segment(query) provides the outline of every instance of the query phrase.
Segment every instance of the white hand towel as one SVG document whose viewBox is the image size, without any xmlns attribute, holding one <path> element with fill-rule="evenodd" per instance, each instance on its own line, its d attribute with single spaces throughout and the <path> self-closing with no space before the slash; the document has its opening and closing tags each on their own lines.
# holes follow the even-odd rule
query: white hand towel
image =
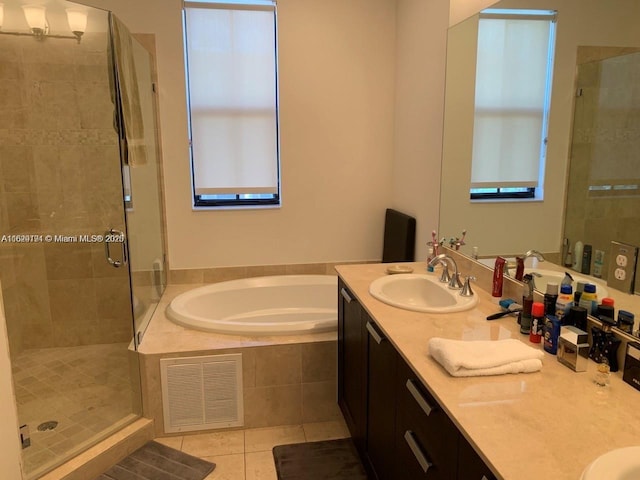
<svg viewBox="0 0 640 480">
<path fill-rule="evenodd" d="M 472 341 L 454 340 L 435 337 L 429 340 L 429 353 L 436 360 L 453 376 L 472 376 L 495 375 L 511 373 L 526 373 L 538 371 L 543 367 L 541 359 L 545 356 L 542 351 L 528 346 L 516 339 L 509 339 L 493 341 Z"/>
</svg>

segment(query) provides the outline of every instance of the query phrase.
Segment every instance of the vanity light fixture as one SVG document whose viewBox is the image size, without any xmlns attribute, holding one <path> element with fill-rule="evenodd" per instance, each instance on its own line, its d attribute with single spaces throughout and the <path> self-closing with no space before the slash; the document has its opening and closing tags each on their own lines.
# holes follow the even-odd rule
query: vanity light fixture
<svg viewBox="0 0 640 480">
<path fill-rule="evenodd" d="M 86 30 L 87 22 L 87 12 L 83 10 L 75 8 L 66 9 L 68 23 L 71 30 L 74 35 L 77 39 L 78 43 L 80 43 L 81 37 Z"/>
<path fill-rule="evenodd" d="M 54 38 L 75 39 L 79 44 L 87 24 L 87 11 L 75 8 L 66 9 L 68 23 L 73 35 L 53 35 L 49 34 L 49 26 L 46 16 L 46 8 L 41 5 L 23 5 L 22 8 L 26 21 L 30 29 L 30 33 L 14 31 L 3 31 L 2 28 L 4 17 L 4 4 L 0 3 L 0 34 L 16 35 L 21 36 L 33 36 L 40 41 L 46 38 Z"/>
<path fill-rule="evenodd" d="M 30 28 L 33 35 L 41 39 L 44 35 L 48 34 L 48 24 L 46 18 L 46 9 L 44 6 L 30 5 L 24 5 L 22 8 L 24 12 L 25 18 Z"/>
</svg>

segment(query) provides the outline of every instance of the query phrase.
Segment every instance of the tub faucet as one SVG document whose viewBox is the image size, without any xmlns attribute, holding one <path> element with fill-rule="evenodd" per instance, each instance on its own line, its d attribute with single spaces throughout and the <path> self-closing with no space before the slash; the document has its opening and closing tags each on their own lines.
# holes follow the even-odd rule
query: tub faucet
<svg viewBox="0 0 640 480">
<path fill-rule="evenodd" d="M 457 264 L 453 258 L 445 254 L 440 254 L 430 261 L 428 265 L 433 267 L 439 263 L 443 264 L 443 273 L 440 279 L 441 282 L 448 282 L 448 287 L 452 289 L 456 289 L 458 290 L 462 289 L 464 285 L 461 280 L 457 265 Z M 448 268 L 449 264 L 453 266 L 454 271 L 453 275 L 449 276 Z"/>
</svg>

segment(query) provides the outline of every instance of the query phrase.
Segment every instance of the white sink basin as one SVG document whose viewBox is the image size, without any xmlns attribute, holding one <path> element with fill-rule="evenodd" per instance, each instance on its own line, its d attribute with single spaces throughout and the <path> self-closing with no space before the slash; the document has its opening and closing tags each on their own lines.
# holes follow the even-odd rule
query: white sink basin
<svg viewBox="0 0 640 480">
<path fill-rule="evenodd" d="M 590 464 L 584 471 L 580 480 L 635 480 L 640 479 L 640 446 L 634 446 L 613 450 L 602 455 Z"/>
<path fill-rule="evenodd" d="M 460 296 L 458 290 L 448 289 L 447 284 L 439 282 L 436 274 L 401 274 L 382 277 L 375 280 L 370 284 L 369 293 L 377 299 L 392 306 L 414 311 L 432 313 L 445 313 L 463 311 L 473 308 L 478 302 L 477 295 L 466 297 Z"/>
<path fill-rule="evenodd" d="M 564 272 L 534 268 L 530 269 L 525 269 L 525 273 L 533 273 L 541 275 L 539 278 L 536 274 L 534 280 L 536 289 L 543 293 L 546 293 L 546 285 L 551 282 L 560 285 L 565 276 Z M 574 272 L 569 271 L 569 273 L 573 279 L 573 290 L 575 293 L 577 282 L 590 283 L 596 285 L 596 291 L 599 301 L 603 298 L 608 296 L 608 290 L 603 282 L 592 277 L 586 277 Z"/>
</svg>

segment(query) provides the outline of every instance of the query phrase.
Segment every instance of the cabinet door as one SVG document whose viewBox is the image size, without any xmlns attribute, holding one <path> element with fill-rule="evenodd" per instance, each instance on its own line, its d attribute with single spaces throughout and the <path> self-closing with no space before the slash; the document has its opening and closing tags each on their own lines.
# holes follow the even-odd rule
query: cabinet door
<svg viewBox="0 0 640 480">
<path fill-rule="evenodd" d="M 458 480 L 495 480 L 496 478 L 466 439 L 461 436 L 459 441 L 458 474 Z"/>
<path fill-rule="evenodd" d="M 366 353 L 367 340 L 365 324 L 362 318 L 363 309 L 341 279 L 339 279 L 338 288 L 338 402 L 356 447 L 361 457 L 364 457 L 366 428 L 366 379 L 367 363 Z"/>
<path fill-rule="evenodd" d="M 398 379 L 396 388 L 398 392 L 396 438 L 396 447 L 397 463 L 396 477 L 414 480 L 424 479 L 433 480 L 455 480 L 457 468 L 458 442 L 459 432 L 446 413 L 440 407 L 411 369 L 404 361 L 400 361 L 398 368 Z"/>
<path fill-rule="evenodd" d="M 379 480 L 394 480 L 399 477 L 394 476 L 395 454 L 396 370 L 398 356 L 392 344 L 384 336 L 365 311 L 362 316 L 367 317 L 366 327 L 368 334 L 368 381 L 367 432 L 366 455 L 367 461 Z"/>
</svg>

